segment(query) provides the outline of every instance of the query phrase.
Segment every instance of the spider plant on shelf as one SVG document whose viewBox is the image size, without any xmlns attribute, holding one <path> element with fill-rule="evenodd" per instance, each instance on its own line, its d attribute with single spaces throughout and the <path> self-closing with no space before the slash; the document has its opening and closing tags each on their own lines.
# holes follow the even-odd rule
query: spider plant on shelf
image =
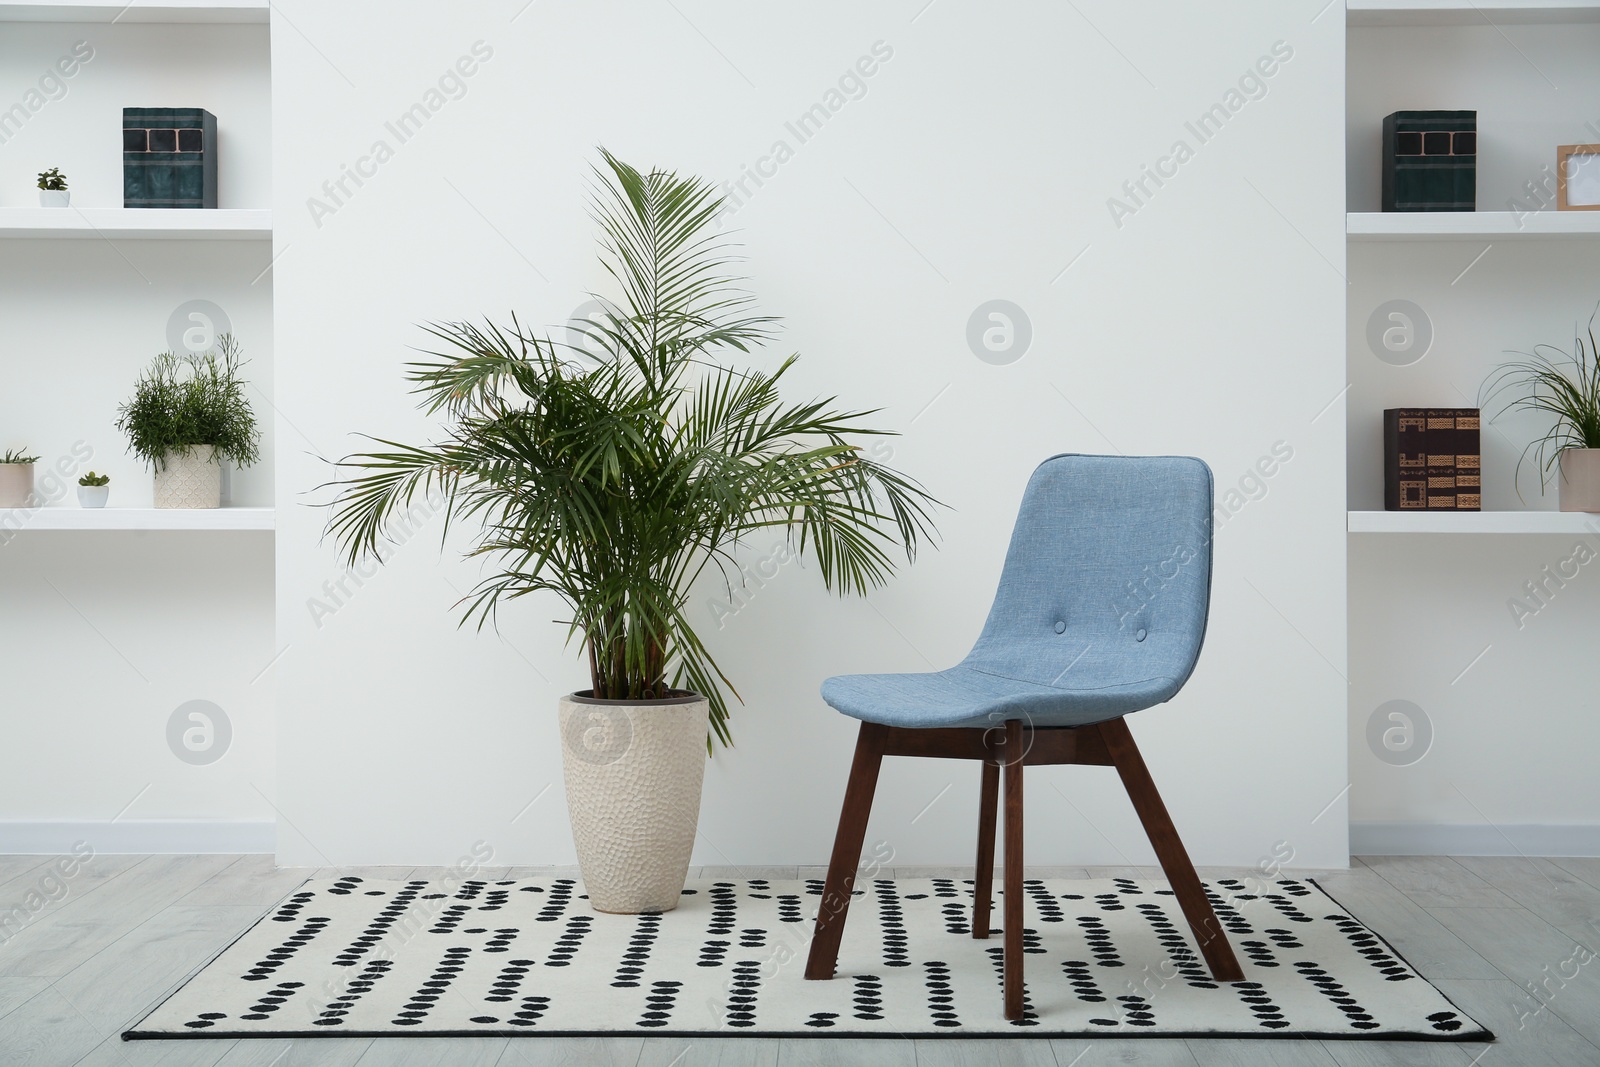
<svg viewBox="0 0 1600 1067">
<path fill-rule="evenodd" d="M 0 508 L 20 508 L 33 506 L 34 488 L 34 465 L 39 457 L 28 453 L 25 449 L 9 449 L 0 456 Z"/>
<path fill-rule="evenodd" d="M 1600 310 L 1598 304 L 1584 331 L 1576 332 L 1571 353 L 1555 345 L 1540 344 L 1517 360 L 1503 365 L 1485 382 L 1480 403 L 1501 401 L 1495 419 L 1510 411 L 1533 411 L 1552 420 L 1548 432 L 1528 444 L 1518 462 L 1517 475 L 1530 454 L 1539 471 L 1542 494 L 1553 478 L 1559 480 L 1559 510 L 1574 512 L 1600 512 L 1600 349 L 1596 342 L 1595 322 Z"/>
</svg>

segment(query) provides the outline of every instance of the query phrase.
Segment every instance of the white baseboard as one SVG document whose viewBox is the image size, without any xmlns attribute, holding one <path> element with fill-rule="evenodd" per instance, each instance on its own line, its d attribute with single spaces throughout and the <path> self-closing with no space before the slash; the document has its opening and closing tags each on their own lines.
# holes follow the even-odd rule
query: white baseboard
<svg viewBox="0 0 1600 1067">
<path fill-rule="evenodd" d="M 271 821 L 192 820 L 126 820 L 110 821 L 0 821 L 0 854 L 60 855 L 70 852 L 77 842 L 86 842 L 98 854 L 273 854 L 276 847 L 276 824 Z"/>
<path fill-rule="evenodd" d="M 1352 822 L 1350 826 L 1350 851 L 1353 856 L 1400 856 L 1417 855 L 1600 857 L 1600 824 L 1453 824 L 1386 822 Z"/>
</svg>

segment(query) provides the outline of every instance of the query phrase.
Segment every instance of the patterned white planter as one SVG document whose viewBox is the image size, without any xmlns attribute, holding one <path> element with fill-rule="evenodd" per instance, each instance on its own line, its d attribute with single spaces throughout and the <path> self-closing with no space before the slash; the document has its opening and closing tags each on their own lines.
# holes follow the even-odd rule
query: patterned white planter
<svg viewBox="0 0 1600 1067">
<path fill-rule="evenodd" d="M 699 695 L 652 701 L 607 701 L 572 693 L 559 701 L 564 775 L 570 820 L 585 888 L 596 911 L 616 913 L 665 912 L 677 907 L 686 878 L 697 827 L 705 763 L 710 703 Z"/>
<path fill-rule="evenodd" d="M 30 499 L 33 493 L 34 477 L 34 463 L 7 463 L 0 465 L 0 508 L 18 508 L 31 506 Z"/>
<path fill-rule="evenodd" d="M 156 508 L 171 509 L 202 509 L 219 507 L 221 498 L 221 467 L 216 461 L 214 446 L 195 446 L 185 451 L 169 451 L 157 467 L 154 478 L 154 504 Z"/>
</svg>

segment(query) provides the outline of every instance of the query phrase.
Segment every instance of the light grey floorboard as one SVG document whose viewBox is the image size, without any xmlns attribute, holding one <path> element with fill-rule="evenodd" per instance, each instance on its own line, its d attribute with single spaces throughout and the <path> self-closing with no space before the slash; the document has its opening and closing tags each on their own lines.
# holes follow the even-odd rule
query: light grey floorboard
<svg viewBox="0 0 1600 1067">
<path fill-rule="evenodd" d="M 1364 864 L 1423 907 L 1506 907 L 1515 904 L 1511 899 L 1449 857 L 1418 856 L 1414 857 L 1363 857 Z"/>
<path fill-rule="evenodd" d="M 1463 1043 L 1440 1043 L 1416 1041 L 1342 1041 L 1330 1040 L 1322 1043 L 1325 1049 L 1341 1067 L 1468 1067 L 1483 1046 L 1479 1045 L 1470 1048 Z"/>
<path fill-rule="evenodd" d="M 183 905 L 236 904 L 253 904 L 265 908 L 280 901 L 308 878 L 316 875 L 316 868 L 280 868 L 275 866 L 271 856 L 248 855 L 242 857 L 178 900 Z"/>
<path fill-rule="evenodd" d="M 227 1040 L 122 1041 L 118 1034 L 112 1034 L 76 1063 L 73 1067 L 214 1067 L 236 1042 Z"/>
<path fill-rule="evenodd" d="M 1058 1067 L 1050 1042 L 1043 1040 L 997 1040 L 942 1038 L 938 1039 L 918 1039 L 913 1041 L 916 1067 L 1002 1067 Z"/>
<path fill-rule="evenodd" d="M 1600 889 L 1600 858 L 1587 857 L 1583 858 L 1568 858 L 1564 857 L 1553 859 L 1554 863 L 1593 886 Z"/>
<path fill-rule="evenodd" d="M 1136 1067 L 1196 1067 L 1196 1061 L 1187 1041 L 1181 1040 L 1153 1040 L 1117 1038 L 1094 1039 L 1058 1039 L 1050 1042 L 1058 1067 L 1110 1067 L 1114 1065 L 1132 1065 Z"/>
<path fill-rule="evenodd" d="M 1483 1056 L 1477 1062 L 1483 1067 L 1576 1067 L 1600 1063 L 1600 1049 L 1550 1011 L 1535 1014 L 1528 1012 L 1526 998 L 1516 985 L 1508 981 L 1445 980 L 1437 983 L 1445 995 L 1496 1034 L 1498 1040 L 1492 1044 L 1474 1042 L 1462 1045 L 1474 1056 Z"/>
<path fill-rule="evenodd" d="M 844 1041 L 819 1038 L 784 1038 L 780 1040 L 779 1067 L 916 1067 L 916 1050 L 912 1041 L 886 1038 L 855 1041 Z"/>
<path fill-rule="evenodd" d="M 50 979 L 41 977 L 0 977 L 0 1020 L 36 995 L 50 984 Z"/>
<path fill-rule="evenodd" d="M 1600 950 L 1600 890 L 1552 860 L 1496 857 L 1471 857 L 1458 860 L 1463 866 L 1507 895 L 1517 904 L 1583 941 L 1590 948 Z"/>
<path fill-rule="evenodd" d="M 5 969 L 7 958 L 38 935 L 38 928 L 47 926 L 68 909 L 144 861 L 144 856 L 92 856 L 77 867 L 71 877 L 49 882 L 44 881 L 44 868 L 38 868 L 13 881 L 0 896 L 0 908 L 4 909 L 5 924 L 0 927 L 0 974 L 12 973 Z"/>
<path fill-rule="evenodd" d="M 53 989 L 46 988 L 0 1021 L 0 1052 L 6 1067 L 61 1067 L 73 1064 L 102 1042 L 105 1037 L 69 1002 Z"/>
<path fill-rule="evenodd" d="M 1192 1039 L 1187 1042 L 1198 1067 L 1337 1067 L 1336 1062 L 1320 1041 L 1303 1041 L 1231 1039 Z"/>
<path fill-rule="evenodd" d="M 509 1040 L 505 1038 L 432 1038 L 388 1038 L 374 1039 L 357 1062 L 357 1067 L 495 1067 L 501 1060 Z"/>
<path fill-rule="evenodd" d="M 12 896 L 18 896 L 25 892 L 30 882 L 37 881 L 37 876 L 29 877 L 37 871 L 41 873 L 46 864 L 54 864 L 56 857 L 41 855 L 0 855 L 0 900 L 9 903 Z"/>
<path fill-rule="evenodd" d="M 662 1037 L 646 1039 L 636 1067 L 777 1067 L 779 1059 L 779 1043 L 777 1039 L 747 1038 L 711 1039 Z"/>
<path fill-rule="evenodd" d="M 532 1039 L 525 1038 L 510 1041 L 497 1067 L 634 1067 L 639 1062 L 644 1044 L 643 1038 L 558 1038 Z"/>
<path fill-rule="evenodd" d="M 1333 872 L 1318 878 L 1318 882 L 1336 902 L 1391 943 L 1410 964 L 1430 979 L 1447 978 L 1494 979 L 1504 976 L 1425 909 L 1377 875 L 1363 868 L 1354 868 L 1348 872 Z"/>
<path fill-rule="evenodd" d="M 318 1038 L 295 1040 L 254 1039 L 236 1041 L 219 1061 L 217 1067 L 354 1067 L 371 1044 L 369 1039 Z M 165 1042 L 150 1042 L 159 1045 Z"/>
</svg>

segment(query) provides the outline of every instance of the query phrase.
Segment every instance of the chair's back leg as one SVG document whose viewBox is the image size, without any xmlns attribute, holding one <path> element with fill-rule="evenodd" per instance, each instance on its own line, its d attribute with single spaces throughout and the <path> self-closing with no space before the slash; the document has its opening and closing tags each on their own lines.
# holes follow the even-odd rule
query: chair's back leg
<svg viewBox="0 0 1600 1067">
<path fill-rule="evenodd" d="M 974 893 L 972 912 L 972 936 L 977 939 L 987 939 L 990 933 L 996 828 L 1000 774 L 999 764 L 985 760 L 982 766 Z"/>
<path fill-rule="evenodd" d="M 1118 718 L 1098 724 L 1101 735 L 1203 955 L 1215 980 L 1221 982 L 1243 981 L 1243 973 L 1145 764 L 1125 720 Z"/>
<path fill-rule="evenodd" d="M 1024 864 L 1023 831 L 1023 774 L 1026 751 L 1021 720 L 1010 720 L 1006 723 L 1005 768 L 1004 934 L 1003 945 L 1004 1016 L 1009 1020 L 1022 1019 L 1024 1011 L 1023 935 L 1023 868 Z"/>
<path fill-rule="evenodd" d="M 805 971 L 805 979 L 825 980 L 833 977 L 880 767 L 889 729 L 881 725 L 862 722 L 821 902 Z"/>
</svg>

